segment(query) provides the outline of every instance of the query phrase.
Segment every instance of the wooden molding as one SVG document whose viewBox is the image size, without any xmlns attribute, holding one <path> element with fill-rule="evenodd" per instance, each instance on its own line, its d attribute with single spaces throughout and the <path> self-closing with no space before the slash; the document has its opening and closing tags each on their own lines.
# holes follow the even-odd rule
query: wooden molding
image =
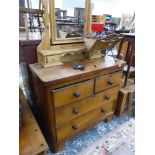
<svg viewBox="0 0 155 155">
<path fill-rule="evenodd" d="M 43 17 L 43 19 L 45 27 L 45 32 L 43 36 L 42 40 L 37 49 L 37 51 L 45 50 L 46 49 L 50 49 L 50 40 L 51 36 L 50 38 L 49 26 L 49 22 L 48 7 L 48 1 L 46 0 L 41 0 L 42 6 L 43 4 L 44 13 L 45 13 Z"/>
<path fill-rule="evenodd" d="M 84 57 L 88 58 L 93 59 L 97 58 L 102 57 L 101 51 L 97 50 L 94 50 L 88 51 L 85 44 L 82 42 L 84 42 L 82 37 L 71 38 L 63 39 L 56 39 L 56 30 L 55 11 L 55 0 L 49 0 L 49 4 L 47 0 L 41 0 L 42 5 L 44 10 L 44 14 L 43 18 L 45 26 L 45 32 L 43 36 L 42 40 L 37 49 L 38 58 L 38 62 L 44 67 L 59 65 L 63 63 L 62 57 L 63 57 L 68 54 L 73 55 L 82 54 L 80 55 L 84 54 Z M 92 8 L 90 6 L 90 0 L 85 0 L 85 22 L 84 29 L 85 33 L 91 31 L 91 12 Z M 48 9 L 48 5 L 49 7 L 49 12 Z M 69 59 L 72 60 L 72 58 Z M 50 44 L 52 43 L 53 45 Z"/>
<path fill-rule="evenodd" d="M 47 67 L 52 66 L 63 64 L 62 57 L 63 57 L 68 54 L 73 55 L 82 54 L 83 52 L 87 53 L 88 52 L 84 43 L 77 43 L 75 44 L 68 44 L 60 45 L 50 46 L 50 48 L 48 49 L 43 49 L 39 51 L 38 52 L 38 61 L 43 67 Z"/>
<path fill-rule="evenodd" d="M 90 0 L 86 0 L 86 8 L 85 15 L 85 19 L 84 32 L 86 33 L 91 32 L 91 28 L 92 16 L 92 8 L 93 10 L 92 5 L 90 2 Z"/>
<path fill-rule="evenodd" d="M 50 15 L 50 24 L 51 30 L 50 28 L 51 39 L 51 43 L 54 44 L 72 43 L 79 42 L 83 42 L 83 41 L 82 37 L 69 38 L 61 39 L 56 38 L 56 26 L 55 11 L 55 0 L 50 0 L 49 5 L 50 11 L 49 9 Z M 91 27 L 86 25 L 89 24 L 90 24 L 90 14 L 89 16 L 90 9 L 90 0 L 84 0 L 86 1 L 85 10 L 86 10 L 85 13 L 85 19 L 84 28 L 84 32 L 88 32 L 88 27 Z M 89 20 L 88 18 L 89 17 Z"/>
</svg>

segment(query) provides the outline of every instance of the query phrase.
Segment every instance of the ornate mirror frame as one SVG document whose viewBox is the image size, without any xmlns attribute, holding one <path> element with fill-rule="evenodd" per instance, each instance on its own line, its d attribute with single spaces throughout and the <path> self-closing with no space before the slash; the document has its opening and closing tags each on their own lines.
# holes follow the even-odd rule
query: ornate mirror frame
<svg viewBox="0 0 155 155">
<path fill-rule="evenodd" d="M 57 0 L 49 0 L 49 17 L 50 27 L 51 43 L 52 45 L 57 44 L 72 43 L 83 42 L 83 41 L 82 37 L 67 38 L 63 39 L 56 38 L 57 31 L 56 28 L 55 10 L 55 1 Z M 84 28 L 84 33 L 88 32 L 90 29 L 90 24 L 91 26 L 90 21 L 91 23 L 90 19 L 91 21 L 90 14 L 90 1 L 92 0 L 85 0 L 85 13 Z"/>
</svg>

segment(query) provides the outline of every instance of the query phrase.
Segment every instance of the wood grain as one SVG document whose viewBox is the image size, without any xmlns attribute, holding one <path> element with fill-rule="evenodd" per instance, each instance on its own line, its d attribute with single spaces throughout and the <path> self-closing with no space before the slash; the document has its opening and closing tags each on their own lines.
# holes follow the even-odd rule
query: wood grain
<svg viewBox="0 0 155 155">
<path fill-rule="evenodd" d="M 44 130 L 44 135 L 46 136 L 46 140 L 47 140 L 50 147 L 53 152 L 57 152 L 58 150 L 58 148 L 56 140 L 55 122 L 54 107 L 53 100 L 53 96 L 51 95 L 51 91 L 50 87 L 44 87 L 44 86 L 38 77 L 33 74 L 31 74 L 32 76 L 32 80 L 34 88 L 34 91 L 37 98 L 36 99 L 34 106 L 36 113 L 37 116 L 40 124 L 42 125 L 42 129 Z"/>
<path fill-rule="evenodd" d="M 86 81 L 81 83 L 75 84 L 70 86 L 52 90 L 54 98 L 54 102 L 55 108 L 56 108 L 69 103 L 75 101 L 76 101 L 91 95 L 93 94 L 94 84 L 94 80 L 88 80 L 90 81 Z"/>
<path fill-rule="evenodd" d="M 56 62 L 58 66 L 59 65 L 64 63 L 63 62 L 65 55 L 68 55 L 70 59 L 68 61 L 70 60 L 71 62 L 72 58 L 71 56 L 74 55 L 78 56 L 78 54 L 83 55 L 82 53 L 85 52 L 85 53 L 87 52 L 86 47 L 84 43 L 75 43 L 77 44 L 73 44 L 57 45 L 51 46 L 50 49 L 40 50 L 39 49 L 38 56 L 38 60 L 39 60 L 38 62 L 44 67 L 56 66 Z M 56 61 L 51 61 L 49 62 L 45 60 L 49 58 L 49 57 L 53 57 L 56 56 L 60 58 Z M 46 61 L 43 61 L 44 60 Z"/>
<path fill-rule="evenodd" d="M 22 155 L 33 155 L 42 154 L 46 154 L 47 150 L 48 150 L 48 146 L 42 133 L 37 123 L 35 118 L 32 113 L 32 112 L 29 107 L 27 102 L 22 92 L 20 92 L 20 102 L 24 104 L 22 104 L 23 108 L 23 124 L 22 128 L 20 132 L 19 143 L 19 154 Z"/>
<path fill-rule="evenodd" d="M 95 124 L 99 121 L 104 120 L 107 114 L 114 113 L 112 112 L 115 104 L 115 101 L 110 102 L 112 103 L 102 105 L 93 110 L 89 112 L 84 115 L 81 116 L 67 124 L 62 127 L 58 128 L 57 131 L 57 138 L 58 142 L 61 141 L 65 140 L 72 137 L 72 136 L 76 135 L 83 130 L 83 129 L 88 128 L 93 124 Z M 105 112 L 102 112 L 101 109 L 104 108 L 105 110 Z M 74 126 L 78 127 L 76 128 L 78 129 L 74 129 Z"/>
<path fill-rule="evenodd" d="M 51 67 L 43 68 L 38 64 L 34 64 L 30 65 L 30 68 L 32 76 L 34 89 L 36 97 L 36 108 L 40 106 L 39 116 L 43 114 L 45 117 L 39 120 L 43 122 L 43 124 L 47 124 L 47 138 L 50 140 L 49 145 L 53 152 L 57 152 L 64 147 L 65 142 L 72 137 L 92 127 L 100 121 L 105 120 L 111 121 L 112 117 L 114 111 L 117 98 L 117 93 L 119 86 L 110 88 L 105 91 L 101 92 L 95 92 L 94 86 L 94 82 L 95 78 L 102 76 L 106 76 L 109 74 L 116 73 L 116 74 L 120 72 L 125 64 L 124 60 L 116 62 L 110 57 L 106 57 L 103 59 L 96 59 L 92 61 L 87 59 L 82 61 L 76 61 L 66 62 L 62 65 Z M 80 90 L 76 88 L 81 88 L 83 93 L 92 92 L 81 98 L 77 100 L 73 100 L 68 96 L 73 95 L 75 90 Z M 80 70 L 75 70 L 71 67 L 76 63 L 78 63 L 86 66 L 86 69 L 82 71 Z M 80 113 L 75 116 L 72 111 L 75 107 L 80 109 Z M 72 124 L 73 126 L 76 122 L 79 128 L 75 132 L 72 128 Z M 110 96 L 109 101 L 103 101 L 105 97 L 104 95 Z M 60 100 L 58 107 L 55 106 L 56 100 Z M 101 112 L 101 108 L 106 108 L 106 112 Z M 88 82 L 85 87 L 82 85 Z M 59 95 L 55 96 L 57 92 Z M 89 89 L 87 92 L 87 87 Z"/>
<path fill-rule="evenodd" d="M 106 104 L 108 104 L 112 101 L 117 99 L 117 98 L 119 87 L 114 87 L 116 88 L 109 89 L 95 95 L 93 95 L 82 100 L 69 104 L 64 107 L 59 107 L 61 108 L 56 109 L 55 113 L 56 117 L 56 125 L 57 127 L 61 125 L 65 124 L 70 121 L 76 118 L 85 113 L 94 109 L 99 106 Z"/>
<path fill-rule="evenodd" d="M 101 76 L 95 79 L 95 91 L 96 93 L 101 91 L 115 86 L 120 85 L 120 84 L 122 77 L 122 71 L 120 72 L 114 73 L 103 76 Z"/>
<path fill-rule="evenodd" d="M 65 62 L 64 64 L 57 66 L 50 67 L 44 68 L 40 65 L 38 63 L 34 64 L 31 64 L 30 67 L 31 71 L 36 73 L 35 74 L 39 77 L 40 80 L 44 82 L 44 85 L 53 85 L 60 84 L 66 82 L 73 81 L 71 80 L 76 80 L 82 77 L 82 78 L 88 76 L 94 76 L 94 78 L 97 74 L 101 74 L 102 73 L 103 75 L 108 73 L 113 71 L 114 72 L 117 70 L 121 70 L 125 63 L 124 61 L 118 60 L 118 62 L 115 62 L 112 57 L 107 57 L 103 59 L 102 58 L 98 58 L 98 59 L 92 61 L 88 59 L 81 61 L 75 61 Z M 85 66 L 85 70 L 81 71 L 82 70 L 75 70 L 73 69 L 73 65 L 77 63 Z"/>
<path fill-rule="evenodd" d="M 130 94 L 134 92 L 135 90 L 135 85 L 133 84 L 131 85 L 129 85 L 125 88 L 120 88 L 118 95 L 117 103 L 116 106 L 115 111 L 115 115 L 119 117 L 120 116 L 124 114 L 125 113 L 129 113 L 131 109 L 131 106 L 132 102 L 130 96 Z"/>
<path fill-rule="evenodd" d="M 47 49 L 45 50 L 50 49 L 50 39 L 51 37 L 49 31 L 50 31 L 49 28 L 50 30 L 49 23 L 49 18 L 48 9 L 49 5 L 48 4 L 48 0 L 41 0 L 42 5 L 44 10 L 43 20 L 45 28 L 45 31 L 43 35 L 41 43 L 39 44 L 37 48 L 37 52 L 40 53 L 38 52 L 45 49 Z"/>
<path fill-rule="evenodd" d="M 92 18 L 92 14 L 91 1 L 90 0 L 86 0 L 86 5 L 85 18 L 84 31 L 85 33 L 90 32 L 91 32 L 91 26 Z"/>
</svg>

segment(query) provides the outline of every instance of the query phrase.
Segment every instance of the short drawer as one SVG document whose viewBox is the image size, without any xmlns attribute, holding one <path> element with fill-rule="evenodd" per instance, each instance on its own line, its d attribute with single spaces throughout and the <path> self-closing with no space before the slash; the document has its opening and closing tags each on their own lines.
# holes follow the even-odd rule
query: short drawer
<svg viewBox="0 0 155 155">
<path fill-rule="evenodd" d="M 95 92 L 99 92 L 106 89 L 119 85 L 120 85 L 120 84 L 122 77 L 122 71 L 120 72 L 118 72 L 110 74 L 103 76 L 101 76 L 95 79 Z"/>
<path fill-rule="evenodd" d="M 89 96 L 93 94 L 94 84 L 94 80 L 89 80 L 84 82 L 83 82 L 69 86 L 58 89 L 53 90 L 54 104 L 55 108 L 62 106 L 71 102 L 77 101 L 78 100 Z"/>
<path fill-rule="evenodd" d="M 95 95 L 91 96 L 79 101 L 74 102 L 63 107 L 58 108 L 55 110 L 56 118 L 56 125 L 57 127 L 64 124 L 65 123 L 76 118 L 85 113 L 94 109 L 99 106 L 101 106 L 105 104 L 110 104 L 110 102 L 117 99 L 119 87 L 118 86 L 113 88 L 112 88 L 99 93 Z"/>
<path fill-rule="evenodd" d="M 59 55 L 55 55 L 53 56 L 47 56 L 47 63 L 50 63 L 60 61 L 60 59 Z"/>
<path fill-rule="evenodd" d="M 115 105 L 115 101 L 110 102 L 112 103 L 106 105 L 100 106 L 93 110 L 89 112 L 84 115 L 81 116 L 76 119 L 73 120 L 67 124 L 66 124 L 63 126 L 56 129 L 57 135 L 57 141 L 60 142 L 68 139 L 76 135 L 82 131 L 87 129 L 98 123 L 100 121 L 104 119 L 108 116 L 113 114 L 113 110 Z"/>
</svg>

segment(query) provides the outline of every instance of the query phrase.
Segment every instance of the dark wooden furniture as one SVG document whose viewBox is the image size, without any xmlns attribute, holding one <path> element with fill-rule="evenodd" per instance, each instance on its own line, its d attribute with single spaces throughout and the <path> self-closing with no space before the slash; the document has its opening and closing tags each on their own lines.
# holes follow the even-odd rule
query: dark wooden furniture
<svg viewBox="0 0 155 155">
<path fill-rule="evenodd" d="M 117 98 L 119 87 L 121 81 L 122 75 L 122 69 L 126 63 L 120 60 L 116 63 L 112 58 L 108 56 L 104 58 L 100 58 L 92 60 L 85 60 L 78 62 L 67 62 L 62 65 L 44 68 L 41 67 L 38 63 L 30 65 L 30 69 L 32 72 L 32 77 L 33 85 L 36 97 L 36 103 L 35 107 L 38 108 L 39 114 L 42 114 L 42 119 L 44 123 L 44 127 L 46 126 L 48 133 L 48 137 L 49 145 L 54 153 L 56 152 L 64 147 L 65 142 L 69 139 L 93 126 L 101 120 L 110 121 L 113 115 Z M 80 63 L 86 66 L 85 70 L 75 70 L 71 67 L 76 63 Z"/>
<path fill-rule="evenodd" d="M 125 60 L 127 63 L 127 68 L 124 72 L 125 78 L 124 87 L 126 87 L 127 83 L 128 75 L 129 77 L 130 70 L 133 60 L 133 59 L 135 52 L 135 34 L 133 33 L 122 33 L 124 36 L 122 40 L 121 41 L 118 52 L 117 58 L 119 58 L 121 51 L 122 48 L 124 43 L 125 42 L 127 41 L 128 42 L 128 46 L 127 48 Z"/>
<path fill-rule="evenodd" d="M 19 140 L 19 154 L 22 155 L 45 155 L 47 153 L 48 147 L 48 146 L 42 133 L 38 125 L 34 116 L 31 111 L 29 106 L 22 91 L 20 91 L 19 98 L 21 105 L 22 103 L 23 111 L 23 120 L 22 127 L 20 131 Z"/>
<path fill-rule="evenodd" d="M 126 114 L 130 114 L 132 109 L 133 109 L 133 105 L 132 101 L 133 103 L 131 96 L 135 91 L 135 85 L 131 84 L 133 85 L 126 86 L 125 88 L 122 88 L 119 90 L 117 102 L 115 110 L 115 115 L 119 117 L 120 116 L 126 113 Z"/>
<path fill-rule="evenodd" d="M 37 61 L 37 46 L 40 44 L 41 40 L 20 40 L 19 43 L 19 61 L 20 59 L 19 63 L 25 63 L 27 65 L 34 63 L 38 62 Z"/>
<path fill-rule="evenodd" d="M 26 86 L 29 90 L 30 94 L 32 100 L 34 100 L 33 89 L 31 85 L 30 71 L 28 65 L 30 64 L 37 63 L 37 46 L 40 44 L 41 40 L 37 39 L 39 40 L 26 40 L 26 38 L 23 40 L 19 40 L 19 64 L 21 68 L 22 75 L 24 78 L 26 85 Z M 30 85 L 30 90 L 29 88 Z"/>
</svg>

